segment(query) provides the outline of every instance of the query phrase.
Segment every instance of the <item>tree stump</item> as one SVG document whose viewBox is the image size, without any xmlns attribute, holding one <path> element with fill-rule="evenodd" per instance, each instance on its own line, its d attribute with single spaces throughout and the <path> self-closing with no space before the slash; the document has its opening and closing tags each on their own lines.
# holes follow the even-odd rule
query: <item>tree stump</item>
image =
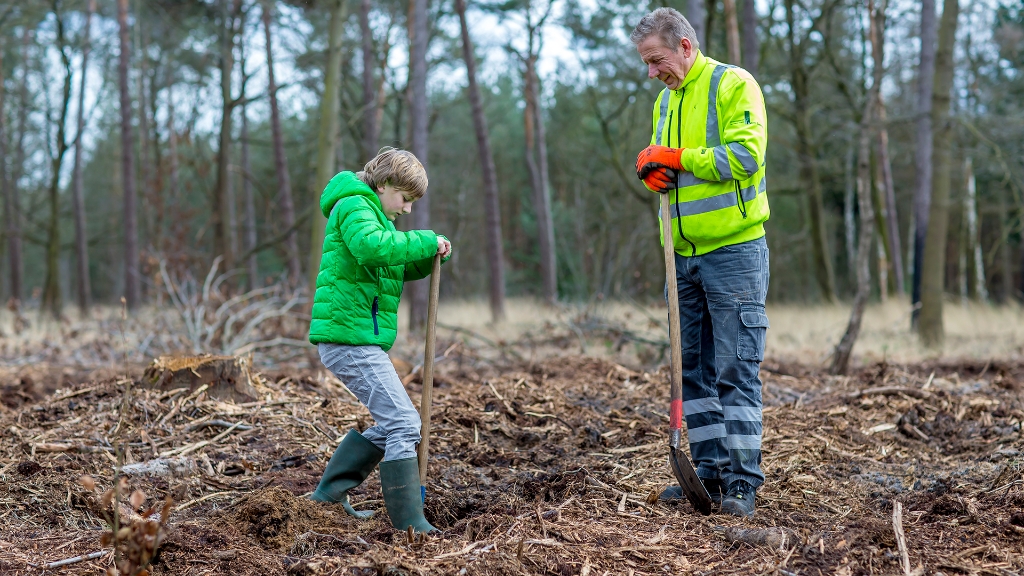
<svg viewBox="0 0 1024 576">
<path fill-rule="evenodd" d="M 210 397 L 224 400 L 247 401 L 259 399 L 252 381 L 251 357 L 217 356 L 207 354 L 196 356 L 164 356 L 156 358 L 144 373 L 143 385 L 154 389 L 167 390 L 186 388 L 193 390 L 205 384 L 209 386 L 205 393 Z"/>
</svg>

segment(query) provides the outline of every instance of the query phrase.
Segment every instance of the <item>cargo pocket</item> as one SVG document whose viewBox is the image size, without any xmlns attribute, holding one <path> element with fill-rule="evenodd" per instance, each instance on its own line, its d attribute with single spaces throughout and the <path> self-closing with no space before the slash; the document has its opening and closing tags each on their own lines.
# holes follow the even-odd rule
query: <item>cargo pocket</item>
<svg viewBox="0 0 1024 576">
<path fill-rule="evenodd" d="M 762 362 L 764 353 L 766 332 L 769 324 L 764 305 L 753 303 L 748 304 L 741 304 L 739 309 L 740 323 L 737 345 L 737 355 L 740 360 Z"/>
</svg>

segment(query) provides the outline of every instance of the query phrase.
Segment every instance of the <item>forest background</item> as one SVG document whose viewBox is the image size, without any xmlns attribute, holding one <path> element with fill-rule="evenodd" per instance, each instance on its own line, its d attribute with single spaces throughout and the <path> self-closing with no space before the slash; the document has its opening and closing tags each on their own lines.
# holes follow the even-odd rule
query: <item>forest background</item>
<svg viewBox="0 0 1024 576">
<path fill-rule="evenodd" d="M 657 199 L 631 174 L 635 154 L 649 143 L 652 103 L 663 84 L 650 78 L 627 36 L 642 15 L 661 4 L 676 7 L 694 22 L 704 54 L 749 69 L 762 86 L 769 114 L 768 190 L 772 211 L 767 237 L 772 256 L 769 300 L 776 303 L 853 302 L 897 298 L 920 302 L 925 342 L 941 342 L 943 298 L 1010 304 L 1024 297 L 1024 194 L 1024 1 L 972 1 L 740 0 L 659 2 L 566 0 L 404 1 L 334 0 L 4 0 L 0 5 L 0 180 L 3 198 L 0 294 L 11 308 L 67 317 L 71 301 L 83 312 L 96 304 L 162 304 L 191 279 L 197 288 L 215 264 L 224 290 L 257 298 L 288 291 L 301 304 L 318 260 L 324 225 L 317 201 L 326 181 L 338 170 L 356 170 L 383 145 L 412 149 L 427 165 L 431 191 L 399 226 L 432 229 L 452 239 L 456 254 L 443 270 L 442 299 L 488 299 L 493 317 L 503 316 L 505 296 L 527 296 L 543 301 L 660 300 L 664 271 L 657 233 Z M 426 289 L 409 287 L 414 327 L 422 322 Z M 926 318 L 938 307 L 938 326 Z"/>
</svg>

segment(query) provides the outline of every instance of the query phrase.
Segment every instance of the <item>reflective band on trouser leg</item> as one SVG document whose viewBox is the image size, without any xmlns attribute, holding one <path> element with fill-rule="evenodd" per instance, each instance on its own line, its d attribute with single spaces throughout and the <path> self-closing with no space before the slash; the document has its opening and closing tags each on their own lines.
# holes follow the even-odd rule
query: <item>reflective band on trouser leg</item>
<svg viewBox="0 0 1024 576">
<path fill-rule="evenodd" d="M 745 146 L 737 142 L 730 142 L 727 146 L 742 166 L 745 173 L 743 179 L 749 178 L 755 174 L 758 170 L 758 165 L 749 151 Z"/>
<path fill-rule="evenodd" d="M 672 218 L 677 218 L 683 216 L 692 216 L 738 205 L 735 191 L 731 191 L 710 197 L 672 205 L 671 212 Z M 766 181 L 763 177 L 755 190 L 753 185 L 740 190 L 744 202 L 751 202 L 757 195 L 766 192 Z"/>
<path fill-rule="evenodd" d="M 713 424 L 688 430 L 688 439 L 691 445 L 696 443 L 720 439 L 727 438 L 726 428 L 725 424 Z"/>
<path fill-rule="evenodd" d="M 666 117 L 668 113 L 669 103 L 671 91 L 667 88 L 663 90 L 660 105 L 658 124 L 656 132 L 656 139 L 655 144 L 659 145 L 663 145 L 664 142 L 663 131 L 665 124 Z"/>
<path fill-rule="evenodd" d="M 726 146 L 717 146 L 713 148 L 713 152 L 715 160 L 715 165 L 719 173 L 722 180 L 729 180 L 733 179 L 732 173 Z"/>
<path fill-rule="evenodd" d="M 712 397 L 688 400 L 683 403 L 683 407 L 687 416 L 694 416 L 698 414 L 709 412 L 716 412 L 720 413 L 724 410 L 719 399 Z"/>
</svg>

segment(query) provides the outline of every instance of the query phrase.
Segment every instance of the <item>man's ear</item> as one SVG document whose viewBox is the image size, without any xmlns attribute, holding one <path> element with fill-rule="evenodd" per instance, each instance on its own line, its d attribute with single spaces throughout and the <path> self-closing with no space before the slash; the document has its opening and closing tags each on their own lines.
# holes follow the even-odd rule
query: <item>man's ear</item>
<svg viewBox="0 0 1024 576">
<path fill-rule="evenodd" d="M 683 56 L 690 59 L 692 51 L 692 44 L 689 39 L 684 37 L 680 42 L 680 46 L 683 52 Z"/>
</svg>

